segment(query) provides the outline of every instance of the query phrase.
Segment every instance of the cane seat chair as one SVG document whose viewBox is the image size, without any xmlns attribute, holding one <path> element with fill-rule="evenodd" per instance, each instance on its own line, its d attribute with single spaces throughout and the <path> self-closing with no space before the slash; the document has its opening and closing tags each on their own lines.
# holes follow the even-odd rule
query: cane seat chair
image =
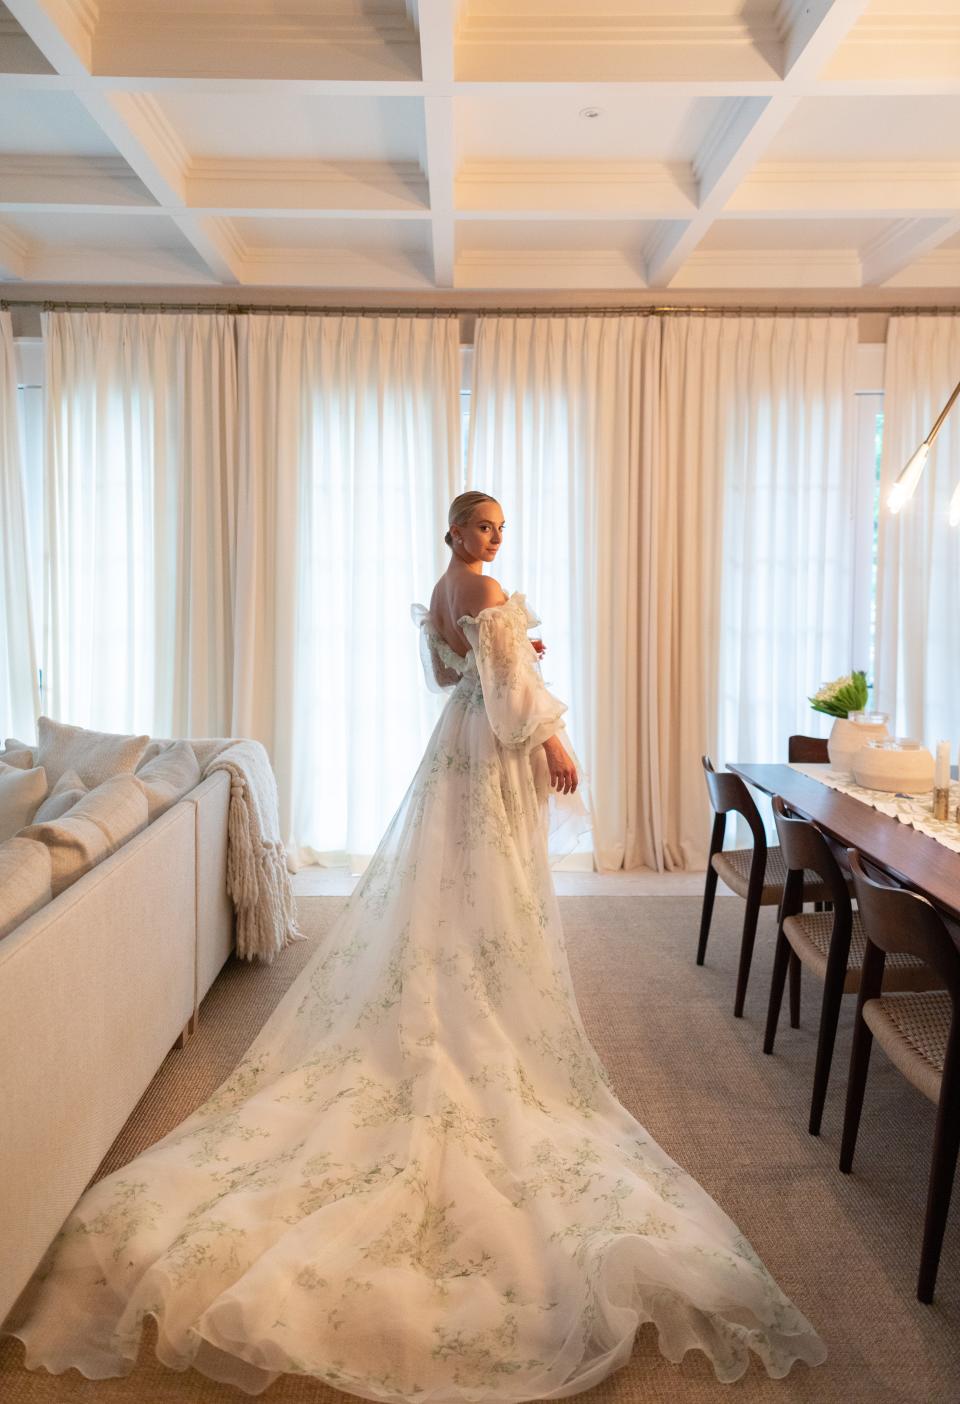
<svg viewBox="0 0 960 1404">
<path fill-rule="evenodd" d="M 829 762 L 828 745 L 826 738 L 812 737 L 799 734 L 788 737 L 788 763 L 795 764 L 824 764 Z"/>
<path fill-rule="evenodd" d="M 901 1073 L 937 1107 L 925 1219 L 916 1294 L 920 1302 L 932 1303 L 960 1145 L 960 949 L 932 904 L 918 894 L 884 884 L 868 873 L 860 856 L 851 849 L 850 864 L 867 941 L 855 1024 L 840 1163 L 842 1172 L 851 1172 L 859 1127 L 872 1045 L 874 1038 Z M 905 952 L 923 961 L 940 978 L 941 990 L 890 993 L 883 987 L 884 969 L 891 956 Z"/>
<path fill-rule="evenodd" d="M 853 909 L 847 880 L 824 835 L 810 821 L 790 813 L 779 795 L 772 805 L 787 875 L 780 911 L 763 1051 L 773 1053 L 787 971 L 790 975 L 791 1027 L 799 1027 L 802 967 L 806 966 L 823 984 L 817 1051 L 808 1128 L 813 1136 L 820 1131 L 843 995 L 858 992 L 866 950 L 866 938 L 859 912 Z M 884 978 L 884 990 L 925 990 L 942 985 L 940 978 L 920 959 L 906 951 L 889 955 Z M 832 910 L 803 912 L 799 886 L 804 872 L 816 872 L 827 891 Z"/>
<path fill-rule="evenodd" d="M 786 877 L 786 869 L 780 847 L 768 845 L 760 813 L 743 780 L 732 772 L 716 772 L 709 757 L 703 755 L 702 763 L 714 818 L 706 876 L 696 963 L 704 963 L 718 879 L 722 879 L 745 903 L 734 1010 L 735 1017 L 742 1017 L 760 907 L 779 905 Z M 747 821 L 753 840 L 752 848 L 723 850 L 727 816 L 731 813 L 738 813 Z M 813 873 L 807 873 L 802 886 L 803 901 L 825 901 L 828 895 L 820 879 Z"/>
</svg>

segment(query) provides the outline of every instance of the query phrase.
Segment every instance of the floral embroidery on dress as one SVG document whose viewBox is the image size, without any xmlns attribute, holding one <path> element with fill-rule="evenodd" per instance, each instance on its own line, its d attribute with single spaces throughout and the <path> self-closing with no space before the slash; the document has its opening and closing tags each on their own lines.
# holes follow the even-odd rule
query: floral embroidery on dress
<svg viewBox="0 0 960 1404">
<path fill-rule="evenodd" d="M 538 621 L 518 591 L 504 603 L 458 620 L 471 649 L 463 659 L 441 639 L 422 605 L 412 607 L 427 685 L 444 700 L 428 746 L 391 824 L 348 901 L 229 1078 L 170 1135 L 86 1191 L 52 1246 L 13 1323 L 33 1363 L 78 1367 L 94 1379 L 133 1368 L 146 1316 L 157 1317 L 160 1358 L 179 1370 L 193 1365 L 254 1394 L 288 1371 L 388 1404 L 411 1404 L 425 1394 L 452 1404 L 505 1404 L 570 1394 L 596 1380 L 594 1361 L 621 1358 L 636 1319 L 654 1321 L 663 1340 L 701 1346 L 722 1381 L 739 1377 L 753 1351 L 773 1375 L 823 1358 L 823 1344 L 720 1208 L 649 1136 L 617 1099 L 577 1011 L 549 864 L 546 821 L 560 801 L 547 794 L 542 741 L 562 730 L 565 707 L 545 686 L 526 631 Z"/>
</svg>

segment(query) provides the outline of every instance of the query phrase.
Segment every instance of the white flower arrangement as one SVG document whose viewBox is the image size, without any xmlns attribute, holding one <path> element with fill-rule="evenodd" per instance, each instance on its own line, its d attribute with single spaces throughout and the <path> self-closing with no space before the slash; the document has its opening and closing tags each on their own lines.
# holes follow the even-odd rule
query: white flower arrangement
<svg viewBox="0 0 960 1404">
<path fill-rule="evenodd" d="M 855 671 L 849 674 L 844 675 L 829 683 L 823 685 L 809 700 L 813 709 L 834 717 L 846 718 L 850 713 L 864 710 L 867 702 L 868 687 L 865 671 Z"/>
</svg>

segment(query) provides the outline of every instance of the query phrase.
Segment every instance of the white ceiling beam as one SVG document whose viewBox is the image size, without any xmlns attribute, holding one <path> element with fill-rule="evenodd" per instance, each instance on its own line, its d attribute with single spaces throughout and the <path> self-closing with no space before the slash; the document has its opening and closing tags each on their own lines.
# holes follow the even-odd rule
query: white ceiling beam
<svg viewBox="0 0 960 1404">
<path fill-rule="evenodd" d="M 668 286 L 737 188 L 764 153 L 800 99 L 800 85 L 817 75 L 866 7 L 867 0 L 784 0 L 782 11 L 786 28 L 783 49 L 784 78 L 778 91 L 769 99 L 741 98 L 731 109 L 727 122 L 713 133 L 695 162 L 699 183 L 698 211 L 688 223 L 673 222 L 663 225 L 647 253 L 647 280 L 651 286 Z"/>
<path fill-rule="evenodd" d="M 952 218 L 902 219 L 861 252 L 861 276 L 864 286 L 873 286 L 887 281 L 927 254 L 932 252 L 960 231 L 960 215 L 954 214 Z"/>
<path fill-rule="evenodd" d="M 424 164 L 429 193 L 434 284 L 438 288 L 452 288 L 454 284 L 456 251 L 455 246 L 454 197 L 456 145 L 454 102 L 451 94 L 454 77 L 455 41 L 458 7 L 454 0 L 417 0 L 416 8 L 420 39 L 422 74 L 425 87 L 424 108 L 424 129 L 425 141 Z"/>
<path fill-rule="evenodd" d="M 97 15 L 93 0 L 16 0 L 10 11 L 37 47 L 62 76 L 70 78 L 72 91 L 158 205 L 175 210 L 186 207 L 186 178 L 189 157 L 154 98 L 144 93 L 108 93 L 92 85 L 90 75 Z M 208 267 L 212 278 L 218 281 L 241 282 L 241 270 L 230 241 L 211 220 L 190 216 L 177 220 L 178 226 Z"/>
<path fill-rule="evenodd" d="M 242 248 L 229 221 L 224 219 L 207 217 L 192 212 L 173 215 L 174 222 L 198 254 L 217 281 L 226 284 L 238 284 L 244 281 L 244 260 Z"/>
</svg>

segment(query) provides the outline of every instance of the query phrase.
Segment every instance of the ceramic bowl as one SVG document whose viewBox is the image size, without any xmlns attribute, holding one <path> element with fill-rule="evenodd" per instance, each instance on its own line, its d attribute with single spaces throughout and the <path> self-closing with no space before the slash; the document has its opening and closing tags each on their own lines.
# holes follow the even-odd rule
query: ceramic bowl
<svg viewBox="0 0 960 1404">
<path fill-rule="evenodd" d="M 930 751 L 923 747 L 898 748 L 894 742 L 886 745 L 864 745 L 853 758 L 852 772 L 856 783 L 866 788 L 895 793 L 916 794 L 928 792 L 934 787 L 934 759 Z"/>
</svg>

